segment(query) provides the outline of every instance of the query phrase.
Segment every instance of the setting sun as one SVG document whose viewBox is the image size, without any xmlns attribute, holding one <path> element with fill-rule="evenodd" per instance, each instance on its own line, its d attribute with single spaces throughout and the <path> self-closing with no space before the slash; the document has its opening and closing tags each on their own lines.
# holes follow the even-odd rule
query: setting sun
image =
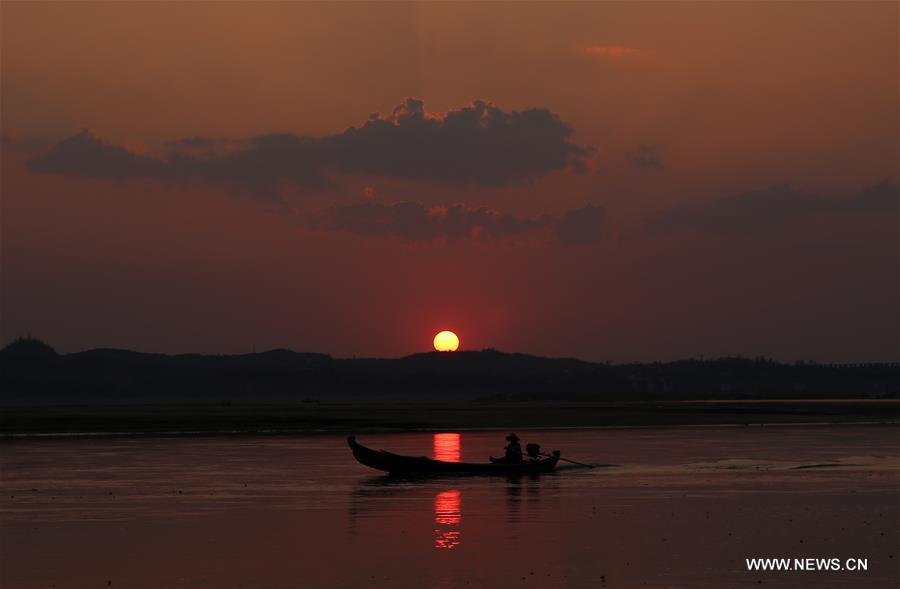
<svg viewBox="0 0 900 589">
<path fill-rule="evenodd" d="M 435 335 L 433 342 L 436 351 L 445 352 L 449 352 L 456 351 L 459 346 L 459 339 L 457 335 L 451 331 L 441 331 Z"/>
</svg>

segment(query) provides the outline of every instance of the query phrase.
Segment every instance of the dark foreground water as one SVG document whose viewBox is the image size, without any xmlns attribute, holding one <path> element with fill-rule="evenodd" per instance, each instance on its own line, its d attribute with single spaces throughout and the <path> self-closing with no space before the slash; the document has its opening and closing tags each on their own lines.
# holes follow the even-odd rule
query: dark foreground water
<svg viewBox="0 0 900 589">
<path fill-rule="evenodd" d="M 37 587 L 227 588 L 248 587 L 521 588 L 716 587 L 896 587 L 900 581 L 900 429 L 883 426 L 688 428 L 524 432 L 522 436 L 579 461 L 613 463 L 619 467 L 567 470 L 534 478 L 449 478 L 421 481 L 391 480 L 354 462 L 342 437 L 98 439 L 6 442 L 0 445 L 0 586 L 5 589 Z M 374 435 L 359 438 L 365 444 L 404 453 L 476 460 L 501 452 L 503 434 L 483 433 Z M 846 559 L 866 559 L 867 571 L 748 572 L 745 559 L 760 557 Z"/>
</svg>

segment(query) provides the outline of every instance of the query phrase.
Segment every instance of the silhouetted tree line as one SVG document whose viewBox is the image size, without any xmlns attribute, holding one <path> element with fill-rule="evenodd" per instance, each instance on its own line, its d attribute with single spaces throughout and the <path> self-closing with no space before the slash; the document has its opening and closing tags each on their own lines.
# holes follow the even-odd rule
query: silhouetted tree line
<svg viewBox="0 0 900 589">
<path fill-rule="evenodd" d="M 549 358 L 491 350 L 418 354 L 396 359 L 336 358 L 323 354 L 277 350 L 241 355 L 153 354 L 116 349 L 98 349 L 62 355 L 40 340 L 23 337 L 0 351 L 0 400 L 13 403 L 148 402 L 276 402 L 334 398 L 347 395 L 435 400 L 465 398 L 490 400 L 691 399 L 852 398 L 896 398 L 900 392 L 900 365 L 893 363 L 838 365 L 807 363 L 781 363 L 763 358 L 727 358 L 654 363 L 612 364 L 588 362 L 567 358 Z"/>
</svg>

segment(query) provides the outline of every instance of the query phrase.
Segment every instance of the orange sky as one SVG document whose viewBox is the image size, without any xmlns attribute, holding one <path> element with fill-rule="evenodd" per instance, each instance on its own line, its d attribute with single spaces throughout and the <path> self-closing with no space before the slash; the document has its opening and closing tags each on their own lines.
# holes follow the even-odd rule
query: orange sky
<svg viewBox="0 0 900 589">
<path fill-rule="evenodd" d="M 440 327 L 457 330 L 464 346 L 616 360 L 679 358 L 693 355 L 764 354 L 786 359 L 897 359 L 897 214 L 889 199 L 898 182 L 897 3 L 574 3 L 570 4 L 50 3 L 0 4 L 0 127 L 2 131 L 2 340 L 31 331 L 66 352 L 101 345 L 165 351 L 239 351 L 279 346 L 345 355 L 396 355 L 426 349 Z M 242 140 L 276 132 L 342 140 L 345 128 L 362 126 L 373 111 L 386 114 L 410 96 L 440 117 L 482 99 L 505 113 L 543 108 L 572 129 L 568 145 L 591 150 L 585 172 L 546 162 L 523 164 L 528 179 L 477 180 L 492 169 L 451 150 L 436 164 L 477 174 L 464 184 L 448 181 L 446 170 L 396 172 L 395 168 L 328 159 L 325 187 L 279 181 L 275 198 L 239 188 L 206 172 L 186 176 L 93 178 L 77 157 L 68 173 L 27 165 L 82 129 L 131 156 L 162 156 L 166 142 L 191 137 Z M 411 241 L 418 228 L 393 216 L 402 201 L 436 211 L 461 203 L 477 237 Z M 362 202 L 377 203 L 394 223 L 377 236 L 340 220 Z M 595 206 L 602 223 L 568 239 L 566 214 Z M 532 231 L 472 212 L 481 207 L 541 227 Z M 870 203 L 863 191 L 886 180 L 888 189 Z M 477 238 L 493 226 L 503 238 Z M 449 221 L 428 231 L 446 232 Z"/>
</svg>

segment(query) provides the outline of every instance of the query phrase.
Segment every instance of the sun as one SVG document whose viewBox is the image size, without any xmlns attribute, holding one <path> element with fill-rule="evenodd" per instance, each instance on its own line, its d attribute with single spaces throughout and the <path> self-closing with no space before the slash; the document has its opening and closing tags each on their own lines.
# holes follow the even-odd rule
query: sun
<svg viewBox="0 0 900 589">
<path fill-rule="evenodd" d="M 459 339 L 457 335 L 451 331 L 445 331 L 438 332 L 435 336 L 433 342 L 435 350 L 441 352 L 452 352 L 457 350 L 459 346 Z"/>
</svg>

